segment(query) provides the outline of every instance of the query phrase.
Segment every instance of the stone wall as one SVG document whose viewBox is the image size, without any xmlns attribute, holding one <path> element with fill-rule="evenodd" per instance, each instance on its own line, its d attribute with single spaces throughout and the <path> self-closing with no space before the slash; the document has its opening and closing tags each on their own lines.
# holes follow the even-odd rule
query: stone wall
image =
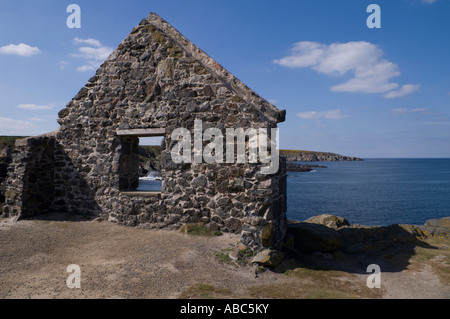
<svg viewBox="0 0 450 319">
<path fill-rule="evenodd" d="M 218 70 L 211 70 L 211 59 L 194 46 L 156 15 L 142 21 L 120 45 L 67 106 L 59 112 L 59 129 L 50 136 L 26 139 L 19 143 L 11 170 L 5 214 L 21 214 L 25 217 L 46 210 L 99 215 L 111 221 L 126 225 L 153 228 L 177 228 L 186 223 L 202 222 L 216 230 L 240 233 L 243 244 L 254 248 L 275 246 L 284 236 L 286 229 L 286 177 L 283 160 L 278 173 L 270 175 L 259 174 L 262 163 L 229 164 L 185 163 L 175 164 L 171 158 L 170 151 L 176 142 L 171 139 L 172 130 L 183 127 L 194 133 L 194 120 L 201 120 L 204 128 L 215 127 L 225 132 L 225 128 L 275 128 L 278 122 L 284 120 L 284 112 L 275 108 L 228 74 L 217 63 L 212 66 Z M 164 183 L 160 194 L 129 193 L 137 188 L 138 168 L 138 138 L 134 136 L 117 136 L 118 129 L 165 128 L 162 149 L 161 175 Z M 20 198 L 21 190 L 30 198 Z M 40 189 L 41 184 L 48 185 Z"/>
<path fill-rule="evenodd" d="M 38 137 L 28 138 L 16 141 L 16 147 L 13 154 L 13 161 L 8 168 L 8 179 L 6 180 L 5 205 L 3 209 L 3 214 L 9 216 L 20 215 L 24 217 L 30 217 L 48 211 L 53 203 L 55 188 L 53 181 L 54 168 L 54 152 L 56 144 L 56 139 L 52 136 L 40 136 Z"/>
</svg>

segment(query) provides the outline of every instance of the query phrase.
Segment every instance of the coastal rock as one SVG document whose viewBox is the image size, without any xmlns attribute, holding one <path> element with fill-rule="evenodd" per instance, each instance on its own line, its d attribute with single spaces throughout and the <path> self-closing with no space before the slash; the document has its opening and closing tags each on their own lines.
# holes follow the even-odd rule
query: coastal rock
<svg viewBox="0 0 450 319">
<path fill-rule="evenodd" d="M 313 170 L 315 168 L 326 168 L 326 166 L 313 165 L 309 165 L 294 163 L 286 163 L 286 171 L 297 172 L 309 172 Z"/>
<path fill-rule="evenodd" d="M 368 226 L 355 224 L 350 225 L 348 221 L 343 218 L 332 215 L 325 214 L 312 217 L 304 222 L 289 221 L 285 241 L 285 247 L 290 250 L 293 249 L 303 253 L 311 253 L 317 255 L 321 255 L 316 252 L 325 253 L 340 251 L 351 254 L 377 254 L 385 251 L 393 247 L 417 245 L 421 245 L 423 240 L 429 238 L 448 238 L 450 235 L 450 217 L 429 220 L 423 225 L 395 224 L 387 226 Z"/>
<path fill-rule="evenodd" d="M 312 217 L 306 220 L 305 222 L 309 223 L 320 224 L 326 226 L 330 228 L 337 229 L 344 226 L 350 226 L 350 224 L 345 218 L 336 216 L 329 214 L 323 214 L 321 215 Z"/>
<path fill-rule="evenodd" d="M 421 230 L 426 232 L 430 235 L 428 236 L 442 237 L 446 237 L 450 236 L 450 217 L 444 217 L 440 219 L 431 219 L 426 222 L 424 226 L 421 227 Z"/>
<path fill-rule="evenodd" d="M 425 224 L 425 226 L 432 227 L 437 227 L 441 228 L 450 229 L 450 217 L 444 217 L 440 219 L 432 219 L 428 220 Z"/>
<path fill-rule="evenodd" d="M 293 236 L 294 244 L 295 249 L 302 252 L 311 252 L 315 251 L 326 252 L 330 252 L 335 251 L 341 248 L 343 243 L 341 236 L 337 231 L 323 225 L 311 223 L 301 222 L 299 223 L 294 223 L 288 224 L 287 232 Z"/>
</svg>

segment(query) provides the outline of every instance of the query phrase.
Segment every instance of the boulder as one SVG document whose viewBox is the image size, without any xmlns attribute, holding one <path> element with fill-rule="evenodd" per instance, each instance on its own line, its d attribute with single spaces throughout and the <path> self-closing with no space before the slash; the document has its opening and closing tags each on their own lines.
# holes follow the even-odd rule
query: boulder
<svg viewBox="0 0 450 319">
<path fill-rule="evenodd" d="M 271 247 L 273 244 L 273 225 L 271 222 L 266 225 L 265 225 L 261 231 L 260 236 L 261 236 L 261 240 L 263 247 Z"/>
<path fill-rule="evenodd" d="M 318 224 L 301 222 L 302 223 L 297 223 L 289 224 L 288 227 L 287 232 L 293 236 L 294 242 L 294 248 L 302 252 L 311 252 L 315 251 L 326 252 L 331 252 L 340 249 L 343 243 L 341 236 L 337 231 L 323 225 Z"/>
<path fill-rule="evenodd" d="M 309 223 L 320 224 L 326 226 L 330 228 L 337 229 L 344 226 L 349 226 L 350 224 L 345 218 L 336 216 L 329 214 L 323 214 L 321 215 L 312 217 L 306 220 L 305 222 Z"/>
<path fill-rule="evenodd" d="M 275 267 L 279 265 L 283 260 L 285 255 L 285 253 L 277 250 L 268 249 L 264 249 L 257 254 L 253 257 L 252 262 L 261 265 L 271 267 Z"/>
</svg>

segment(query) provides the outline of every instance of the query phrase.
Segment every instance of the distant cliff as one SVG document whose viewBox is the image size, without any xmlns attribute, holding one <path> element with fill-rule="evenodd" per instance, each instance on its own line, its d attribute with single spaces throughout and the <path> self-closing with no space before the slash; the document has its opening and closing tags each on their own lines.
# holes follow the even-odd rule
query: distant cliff
<svg viewBox="0 0 450 319">
<path fill-rule="evenodd" d="M 320 152 L 300 150 L 280 150 L 280 155 L 285 156 L 288 162 L 304 162 L 327 161 L 362 161 L 362 159 L 357 157 L 340 155 L 338 154 L 326 152 Z"/>
</svg>

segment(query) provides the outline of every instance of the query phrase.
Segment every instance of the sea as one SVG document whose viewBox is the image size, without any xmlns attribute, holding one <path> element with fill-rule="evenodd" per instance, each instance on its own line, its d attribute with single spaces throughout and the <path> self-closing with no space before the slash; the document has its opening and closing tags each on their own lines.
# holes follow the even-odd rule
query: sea
<svg viewBox="0 0 450 319">
<path fill-rule="evenodd" d="M 362 161 L 310 162 L 300 164 L 316 164 L 327 168 L 315 168 L 310 172 L 287 172 L 287 218 L 292 220 L 303 221 L 313 216 L 324 214 L 331 214 L 345 218 L 352 224 L 385 226 L 393 224 L 409 224 L 422 225 L 429 219 L 439 218 L 450 216 L 450 159 L 393 159 L 367 158 Z M 153 172 L 149 176 L 141 178 L 138 190 L 148 190 L 159 191 L 161 187 L 160 177 Z"/>
<path fill-rule="evenodd" d="M 162 182 L 160 173 L 156 171 L 149 171 L 147 175 L 139 178 L 139 185 L 137 189 L 139 191 L 161 191 Z"/>
<path fill-rule="evenodd" d="M 369 158 L 362 161 L 352 161 L 305 163 L 322 165 L 328 168 L 316 168 L 310 172 L 288 172 L 287 183 L 287 219 L 302 221 L 314 216 L 322 214 L 331 214 L 345 218 L 352 224 L 385 226 L 393 224 L 408 224 L 423 225 L 428 219 L 441 218 L 450 215 L 450 159 L 391 159 Z"/>
</svg>

